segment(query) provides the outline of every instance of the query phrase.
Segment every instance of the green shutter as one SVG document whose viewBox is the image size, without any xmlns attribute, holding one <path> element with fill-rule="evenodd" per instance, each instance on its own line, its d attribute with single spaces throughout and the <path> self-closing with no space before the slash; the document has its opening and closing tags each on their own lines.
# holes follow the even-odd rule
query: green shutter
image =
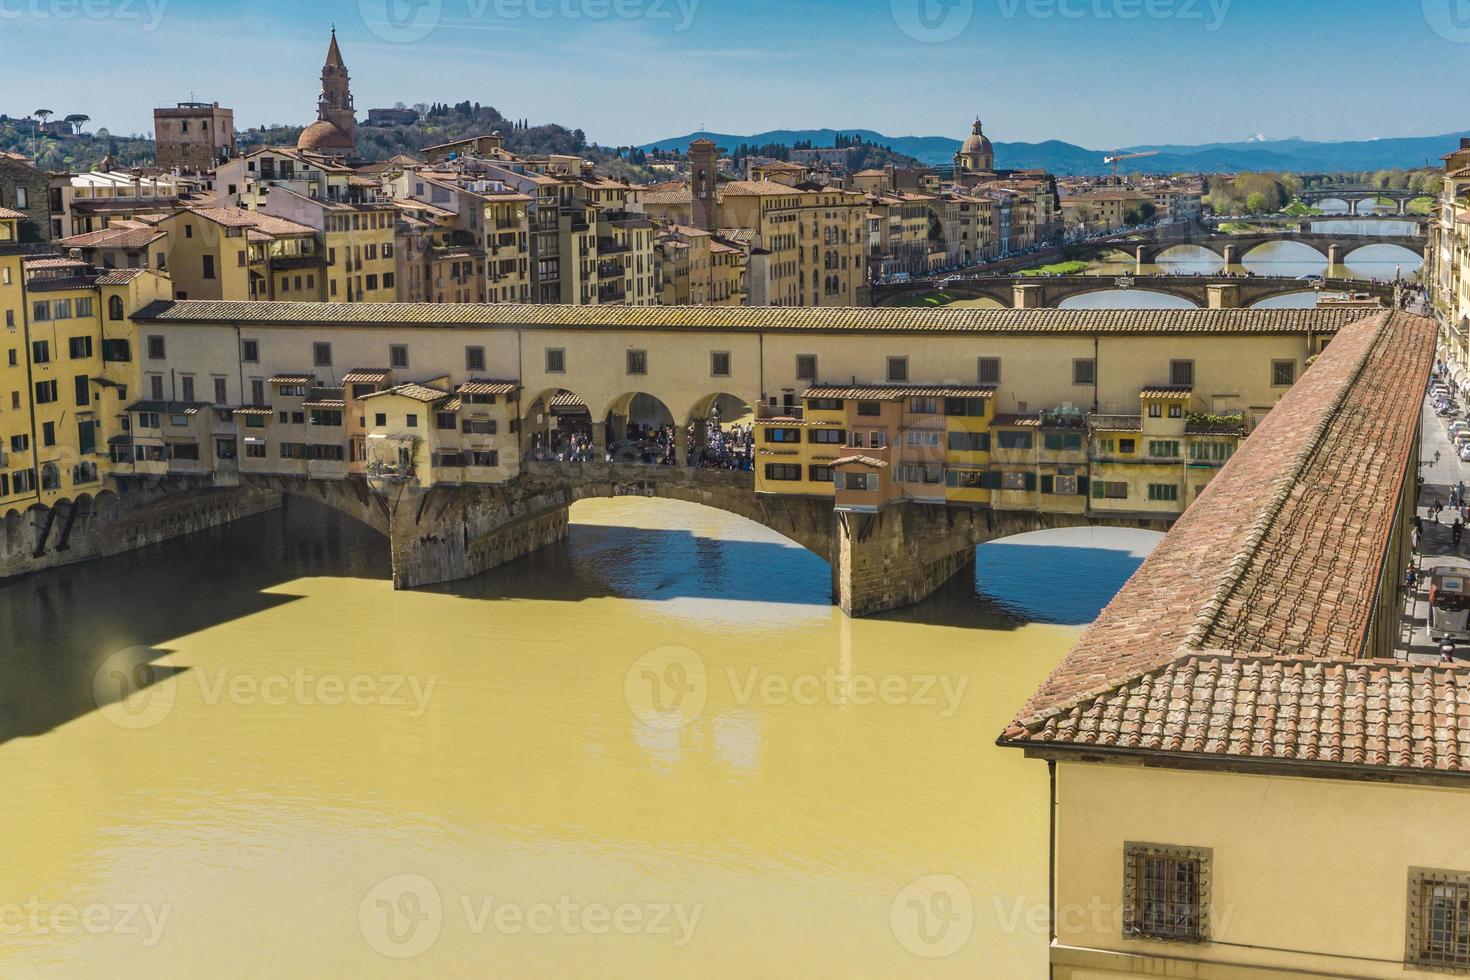
<svg viewBox="0 0 1470 980">
<path fill-rule="evenodd" d="M 1041 492 L 1044 494 L 1054 494 L 1054 477 L 1051 475 L 1041 475 Z"/>
<path fill-rule="evenodd" d="M 1036 489 L 1037 481 L 1036 474 L 1029 472 L 1024 474 L 1024 489 L 1027 491 L 1033 491 Z"/>
<path fill-rule="evenodd" d="M 1078 481 L 1077 485 L 1078 489 L 1078 494 L 1085 497 L 1089 492 L 1089 477 L 1078 477 Z"/>
</svg>

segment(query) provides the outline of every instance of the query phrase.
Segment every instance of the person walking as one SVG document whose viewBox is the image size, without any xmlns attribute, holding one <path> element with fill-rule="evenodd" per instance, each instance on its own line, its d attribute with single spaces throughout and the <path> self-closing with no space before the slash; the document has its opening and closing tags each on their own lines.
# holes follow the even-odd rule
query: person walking
<svg viewBox="0 0 1470 980">
<path fill-rule="evenodd" d="M 1458 550 L 1463 531 L 1464 525 L 1457 515 L 1451 529 L 1452 533 L 1452 543 L 1455 549 Z"/>
</svg>

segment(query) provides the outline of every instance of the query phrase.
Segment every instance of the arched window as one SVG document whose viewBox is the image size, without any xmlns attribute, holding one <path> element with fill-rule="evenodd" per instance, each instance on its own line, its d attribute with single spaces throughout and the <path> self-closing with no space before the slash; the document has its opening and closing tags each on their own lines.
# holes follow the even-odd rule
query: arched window
<svg viewBox="0 0 1470 980">
<path fill-rule="evenodd" d="M 41 482 L 43 490 L 57 490 L 61 488 L 61 481 L 59 468 L 53 463 L 48 463 L 43 466 L 41 473 Z"/>
<path fill-rule="evenodd" d="M 108 301 L 108 316 L 110 320 L 123 320 L 125 316 L 123 300 L 120 296 L 113 295 Z"/>
</svg>

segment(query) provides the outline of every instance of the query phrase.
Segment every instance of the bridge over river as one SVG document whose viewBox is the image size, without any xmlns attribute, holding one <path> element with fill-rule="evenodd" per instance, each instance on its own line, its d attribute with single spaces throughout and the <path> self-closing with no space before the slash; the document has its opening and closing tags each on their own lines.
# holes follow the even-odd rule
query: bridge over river
<svg viewBox="0 0 1470 980">
<path fill-rule="evenodd" d="M 903 284 L 873 287 L 873 299 L 876 306 L 897 306 L 909 299 L 939 290 L 957 299 L 989 299 L 1006 308 L 1055 308 L 1067 300 L 1084 295 L 1128 289 L 1169 295 L 1183 299 L 1199 307 L 1216 309 L 1249 307 L 1278 297 L 1315 291 L 1317 284 L 1292 277 L 1248 276 L 1165 275 L 1134 276 L 1081 275 L 1024 277 L 1012 276 L 951 277 L 911 281 Z M 1319 283 L 1324 292 L 1365 293 L 1384 302 L 1393 300 L 1393 285 L 1364 280 L 1332 278 Z"/>
</svg>

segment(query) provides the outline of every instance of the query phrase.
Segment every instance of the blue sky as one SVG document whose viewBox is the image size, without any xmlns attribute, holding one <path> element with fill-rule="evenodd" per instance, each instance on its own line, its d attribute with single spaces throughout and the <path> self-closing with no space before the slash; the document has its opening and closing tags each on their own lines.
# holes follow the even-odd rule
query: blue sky
<svg viewBox="0 0 1470 980">
<path fill-rule="evenodd" d="M 803 127 L 870 128 L 892 135 L 963 135 L 976 112 L 997 140 L 1061 139 L 1100 149 L 1145 142 L 1198 142 L 1249 138 L 1365 139 L 1470 130 L 1470 0 L 312 0 L 0 0 L 0 111 L 18 116 L 39 107 L 86 114 L 116 132 L 147 132 L 153 107 L 195 97 L 233 107 L 238 125 L 310 122 L 329 28 L 335 21 L 359 110 L 400 102 L 478 100 L 512 116 L 579 127 L 603 144 L 643 142 L 700 128 L 733 133 Z"/>
</svg>

